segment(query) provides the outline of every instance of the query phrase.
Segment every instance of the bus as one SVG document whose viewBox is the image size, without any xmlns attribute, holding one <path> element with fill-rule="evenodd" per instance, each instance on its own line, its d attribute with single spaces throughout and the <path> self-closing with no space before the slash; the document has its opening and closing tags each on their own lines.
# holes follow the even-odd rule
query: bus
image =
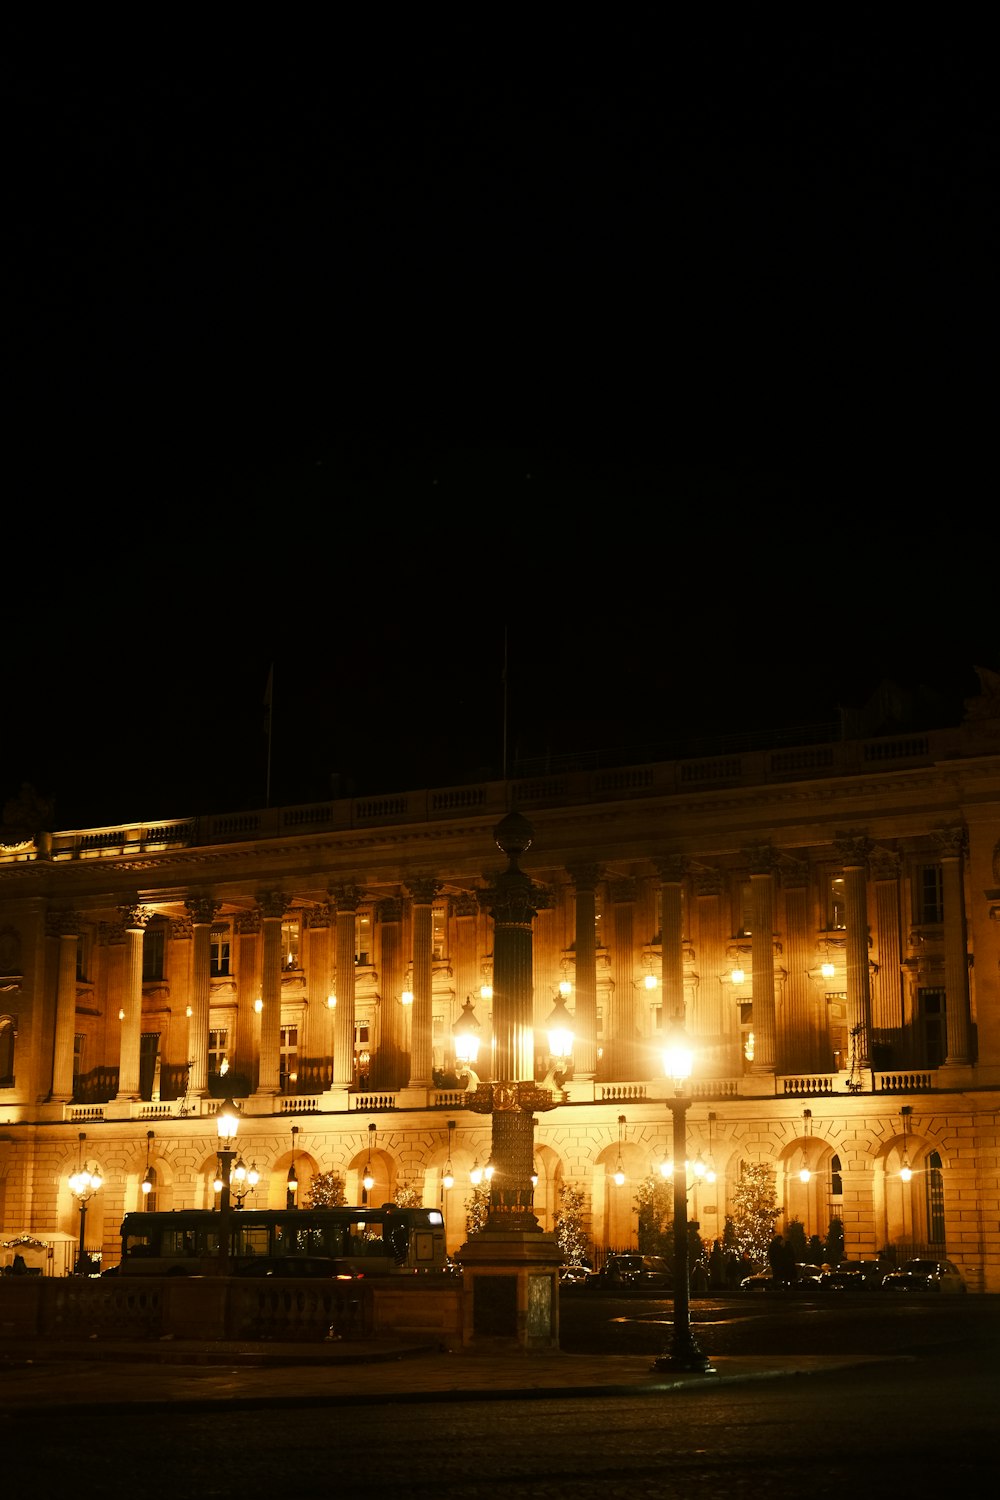
<svg viewBox="0 0 1000 1500">
<path fill-rule="evenodd" d="M 263 1210 L 242 1209 L 229 1211 L 229 1254 L 223 1257 L 223 1211 L 203 1209 L 126 1213 L 121 1226 L 121 1258 L 117 1273 L 125 1275 L 206 1275 L 358 1277 L 443 1273 L 448 1267 L 443 1216 L 440 1210 L 384 1204 L 380 1207 L 333 1207 L 309 1209 Z"/>
</svg>

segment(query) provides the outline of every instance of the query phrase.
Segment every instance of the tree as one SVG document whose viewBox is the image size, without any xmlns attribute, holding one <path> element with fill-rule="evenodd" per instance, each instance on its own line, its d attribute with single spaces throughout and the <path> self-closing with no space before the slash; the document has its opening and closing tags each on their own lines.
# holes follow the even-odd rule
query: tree
<svg viewBox="0 0 1000 1500">
<path fill-rule="evenodd" d="M 587 1259 L 588 1242 L 583 1217 L 586 1200 L 584 1192 L 571 1183 L 561 1182 L 559 1189 L 559 1208 L 555 1215 L 555 1236 L 565 1265 L 578 1265 Z"/>
<path fill-rule="evenodd" d="M 736 1246 L 740 1254 L 747 1254 L 755 1270 L 767 1267 L 767 1247 L 775 1232 L 775 1223 L 782 1211 L 777 1202 L 773 1170 L 767 1163 L 751 1163 L 745 1165 L 739 1182 L 734 1192 L 732 1216 Z"/>
<path fill-rule="evenodd" d="M 638 1218 L 637 1238 L 639 1251 L 644 1254 L 669 1254 L 673 1238 L 673 1185 L 656 1174 L 650 1173 L 637 1185 L 635 1205 Z"/>
<path fill-rule="evenodd" d="M 328 1171 L 317 1175 L 312 1178 L 309 1192 L 306 1199 L 306 1208 L 320 1208 L 341 1206 L 346 1204 L 346 1193 L 344 1180 L 338 1172 Z"/>
<path fill-rule="evenodd" d="M 400 1207 L 416 1207 L 421 1206 L 421 1195 L 415 1187 L 406 1183 L 399 1183 L 395 1189 L 394 1200 L 395 1204 Z"/>
<path fill-rule="evenodd" d="M 845 1242 L 843 1221 L 835 1215 L 830 1221 L 826 1245 L 826 1262 L 832 1266 L 837 1266 L 844 1257 L 844 1250 Z"/>
<path fill-rule="evenodd" d="M 482 1183 L 474 1187 L 471 1198 L 466 1200 L 465 1206 L 466 1212 L 466 1232 L 468 1238 L 485 1228 L 489 1212 L 490 1202 L 490 1191 L 488 1183 Z"/>
<path fill-rule="evenodd" d="M 787 1224 L 786 1239 L 792 1249 L 794 1260 L 797 1264 L 807 1263 L 807 1247 L 805 1229 L 799 1218 L 794 1218 Z"/>
</svg>

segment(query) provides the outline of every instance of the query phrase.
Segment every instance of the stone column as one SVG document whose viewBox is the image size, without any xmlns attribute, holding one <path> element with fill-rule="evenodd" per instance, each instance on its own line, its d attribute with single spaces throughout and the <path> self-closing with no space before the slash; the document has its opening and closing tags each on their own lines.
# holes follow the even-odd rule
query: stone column
<svg viewBox="0 0 1000 1500">
<path fill-rule="evenodd" d="M 150 919 L 150 913 L 140 906 L 119 907 L 125 938 L 125 971 L 121 1007 L 124 1011 L 124 1018 L 121 1023 L 118 1100 L 138 1101 L 140 1095 L 140 1052 L 142 997 L 143 942 L 145 929 Z"/>
<path fill-rule="evenodd" d="M 189 1055 L 194 1061 L 189 1089 L 199 1098 L 208 1094 L 207 1065 L 210 1022 L 210 980 L 211 926 L 220 904 L 210 897 L 196 896 L 185 900 L 185 907 L 191 922 L 192 938 L 190 1003 L 192 1012 L 189 1022 Z"/>
<path fill-rule="evenodd" d="M 381 992 L 381 1028 L 380 1045 L 372 1063 L 371 1083 L 373 1088 L 381 1090 L 396 1090 L 405 1086 L 409 1073 L 409 1058 L 405 1053 L 404 1021 L 401 997 L 404 975 L 402 952 L 402 899 L 395 896 L 380 900 L 376 905 L 378 957 Z"/>
<path fill-rule="evenodd" d="M 966 830 L 958 826 L 940 832 L 936 839 L 941 852 L 944 925 L 944 950 L 947 1044 L 946 1066 L 969 1064 L 970 1006 L 969 998 L 967 928 L 964 895 L 963 860 L 966 847 Z"/>
<path fill-rule="evenodd" d="M 776 1066 L 776 1028 L 774 960 L 774 852 L 769 844 L 754 846 L 746 851 L 749 863 L 752 892 L 753 927 L 751 941 L 754 1058 L 751 1071 L 755 1074 L 774 1074 Z"/>
<path fill-rule="evenodd" d="M 433 970 L 432 965 L 432 908 L 434 899 L 440 888 L 439 883 L 430 878 L 412 880 L 407 887 L 412 904 L 413 955 L 412 960 L 413 984 L 413 1006 L 410 1084 L 419 1088 L 430 1088 L 433 1082 L 432 1061 Z"/>
<path fill-rule="evenodd" d="M 333 1087 L 350 1089 L 354 1080 L 356 923 L 358 908 L 364 899 L 364 892 L 352 884 L 343 884 L 331 892 L 337 914 L 336 939 L 336 984 L 337 1004 L 334 1015 Z"/>
<path fill-rule="evenodd" d="M 237 1075 L 246 1080 L 246 1091 L 248 1095 L 256 1091 L 259 1069 L 259 1041 L 260 1025 L 255 1006 L 257 999 L 261 998 L 260 951 L 261 915 L 259 907 L 239 914 L 235 923 L 238 947 L 237 974 L 237 1003 L 233 1055 L 233 1068 Z"/>
<path fill-rule="evenodd" d="M 531 827 L 520 814 L 511 813 L 497 826 L 496 842 L 509 859 L 508 869 L 499 875 L 493 887 L 479 893 L 479 899 L 494 921 L 493 1072 L 491 1083 L 481 1085 L 470 1105 L 474 1108 L 489 1109 L 492 1115 L 492 1154 L 496 1169 L 490 1186 L 491 1198 L 487 1228 L 541 1232 L 532 1209 L 533 1191 L 531 1180 L 534 1138 L 533 1111 L 554 1107 L 551 1092 L 539 1089 L 534 1083 L 533 1032 L 533 922 L 537 913 L 536 896 L 543 894 L 519 867 L 518 860 L 531 843 Z"/>
<path fill-rule="evenodd" d="M 877 972 L 871 976 L 872 1064 L 874 1068 L 895 1068 L 904 1064 L 902 1041 L 904 1035 L 901 926 L 899 877 L 901 861 L 895 852 L 876 848 L 872 853 L 870 864 L 874 888 L 874 935 L 877 957 Z"/>
<path fill-rule="evenodd" d="M 636 882 L 630 879 L 613 881 L 610 888 L 613 922 L 612 952 L 613 974 L 612 1022 L 609 1039 L 605 1042 L 605 1061 L 611 1065 L 605 1076 L 619 1082 L 645 1077 L 648 1070 L 638 1066 L 638 1033 L 636 1019 L 634 928 L 634 911 L 636 896 Z"/>
<path fill-rule="evenodd" d="M 855 1067 L 860 1068 L 869 1066 L 871 1023 L 871 1013 L 867 897 L 867 862 L 873 845 L 865 836 L 850 835 L 837 841 L 836 847 L 844 869 L 846 918 L 846 962 L 848 1025 L 852 1057 Z"/>
<path fill-rule="evenodd" d="M 259 900 L 263 932 L 260 1034 L 259 1073 L 256 1094 L 261 1095 L 275 1095 L 280 1093 L 281 975 L 282 971 L 281 924 L 288 907 L 287 897 L 280 890 L 261 893 Z"/>
<path fill-rule="evenodd" d="M 573 1064 L 574 1078 L 581 1081 L 593 1081 L 597 1066 L 597 978 L 596 955 L 596 889 L 602 875 L 598 865 L 585 864 L 570 867 L 568 872 L 575 888 L 575 914 L 574 1047 Z"/>
<path fill-rule="evenodd" d="M 687 867 L 686 860 L 677 855 L 654 861 L 661 883 L 661 960 L 662 982 L 662 1018 L 665 1033 L 673 1022 L 684 1023 L 691 1039 L 701 1036 L 701 1028 L 694 1026 L 693 1018 L 685 1019 L 682 889 Z"/>
<path fill-rule="evenodd" d="M 808 976 L 815 945 L 811 904 L 811 879 L 809 866 L 806 862 L 790 861 L 782 866 L 781 878 L 784 900 L 787 977 L 783 989 L 783 1003 L 776 1039 L 776 1064 L 778 1073 L 810 1072 L 817 1067 L 819 1059 L 817 1044 L 820 999 Z"/>
<path fill-rule="evenodd" d="M 734 1076 L 742 1072 L 742 1060 L 739 1050 L 740 1027 L 737 1007 L 732 1001 L 731 988 L 722 978 L 726 960 L 726 943 L 722 917 L 723 879 L 718 869 L 699 866 L 692 869 L 691 878 L 697 924 L 699 1011 L 705 1056 L 705 1071 L 716 1076 Z M 713 1056 L 707 1053 L 710 1044 Z"/>
<path fill-rule="evenodd" d="M 304 913 L 304 933 L 308 932 L 308 1001 L 305 1012 L 306 1032 L 300 1038 L 299 1078 L 303 1079 L 302 1047 L 305 1046 L 305 1089 L 310 1092 L 327 1090 L 332 1076 L 332 1045 L 329 998 L 334 993 L 333 978 L 333 957 L 331 940 L 334 918 L 329 901 Z"/>
<path fill-rule="evenodd" d="M 77 948 L 81 921 L 79 912 L 61 910 L 48 913 L 47 934 L 58 938 L 59 948 L 53 1066 L 50 1100 L 54 1102 L 71 1102 L 73 1095 L 73 1069 L 76 1003 Z"/>
</svg>

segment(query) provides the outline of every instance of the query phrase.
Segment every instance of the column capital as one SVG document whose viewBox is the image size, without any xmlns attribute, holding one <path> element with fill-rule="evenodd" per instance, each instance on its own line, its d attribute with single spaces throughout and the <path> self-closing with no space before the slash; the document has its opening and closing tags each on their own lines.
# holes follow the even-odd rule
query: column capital
<svg viewBox="0 0 1000 1500">
<path fill-rule="evenodd" d="M 872 841 L 863 833 L 847 833 L 835 837 L 834 848 L 843 866 L 855 868 L 865 868 L 873 847 Z"/>
<path fill-rule="evenodd" d="M 877 845 L 872 851 L 870 863 L 873 880 L 886 882 L 898 880 L 900 875 L 901 861 L 898 853 Z"/>
<path fill-rule="evenodd" d="M 756 877 L 772 876 L 775 872 L 778 864 L 778 858 L 772 845 L 767 842 L 747 846 L 742 852 L 749 867 L 751 878 Z"/>
<path fill-rule="evenodd" d="M 261 929 L 261 911 L 256 907 L 249 910 L 238 913 L 234 920 L 235 929 L 238 935 L 245 936 L 252 936 L 259 933 Z"/>
<path fill-rule="evenodd" d="M 613 879 L 610 884 L 610 899 L 612 904 L 621 905 L 634 903 L 637 899 L 638 889 L 638 882 L 632 877 Z"/>
<path fill-rule="evenodd" d="M 440 882 L 432 877 L 415 877 L 406 882 L 405 888 L 414 905 L 427 906 L 432 905 L 441 888 Z"/>
<path fill-rule="evenodd" d="M 811 881 L 811 871 L 807 862 L 788 857 L 781 863 L 780 876 L 782 888 L 788 890 L 808 888 Z"/>
<path fill-rule="evenodd" d="M 366 899 L 366 891 L 361 887 L 348 882 L 332 888 L 329 893 L 335 905 L 337 913 L 356 913 L 358 909 Z"/>
<path fill-rule="evenodd" d="M 79 935 L 82 924 L 81 914 L 77 911 L 66 909 L 53 909 L 46 913 L 46 935 L 50 937 L 75 937 Z"/>
<path fill-rule="evenodd" d="M 584 890 L 593 892 L 603 878 L 603 870 L 600 865 L 592 863 L 573 864 L 566 867 L 571 880 L 578 892 Z"/>
<path fill-rule="evenodd" d="M 257 897 L 258 905 L 262 916 L 265 920 L 282 918 L 289 909 L 290 901 L 286 894 L 278 889 L 259 893 Z"/>
<path fill-rule="evenodd" d="M 716 897 L 722 894 L 725 882 L 722 871 L 717 868 L 698 866 L 692 869 L 692 883 L 696 897 Z"/>
<path fill-rule="evenodd" d="M 403 904 L 401 897 L 397 896 L 380 898 L 375 904 L 376 913 L 379 921 L 383 923 L 400 923 L 402 919 Z"/>
<path fill-rule="evenodd" d="M 934 831 L 932 837 L 942 859 L 961 859 L 967 848 L 967 833 L 964 825 L 954 825 Z"/>
<path fill-rule="evenodd" d="M 137 905 L 120 905 L 117 909 L 120 915 L 124 931 L 144 931 L 148 925 L 153 913 L 143 906 Z"/>
<path fill-rule="evenodd" d="M 689 871 L 689 864 L 686 857 L 681 855 L 669 855 L 654 858 L 653 865 L 663 884 L 681 884 Z"/>
<path fill-rule="evenodd" d="M 303 926 L 312 930 L 328 928 L 335 919 L 335 910 L 328 901 L 315 907 L 306 909 L 303 914 Z"/>
<path fill-rule="evenodd" d="M 186 898 L 184 904 L 193 926 L 203 926 L 211 924 L 221 907 L 221 903 L 209 896 L 199 895 Z"/>
</svg>

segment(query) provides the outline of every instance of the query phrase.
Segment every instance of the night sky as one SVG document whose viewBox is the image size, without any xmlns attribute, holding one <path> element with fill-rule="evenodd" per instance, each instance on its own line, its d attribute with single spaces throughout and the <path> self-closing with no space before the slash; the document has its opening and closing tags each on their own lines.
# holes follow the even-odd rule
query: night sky
<svg viewBox="0 0 1000 1500">
<path fill-rule="evenodd" d="M 0 798 L 29 781 L 55 800 L 57 828 L 262 805 L 268 780 L 262 697 L 275 663 L 271 802 L 324 798 L 334 783 L 367 792 L 464 778 L 510 754 L 552 754 L 831 719 L 892 675 L 959 705 L 981 665 L 1000 668 L 993 576 L 998 127 L 981 38 L 908 23 L 905 37 L 807 27 L 767 35 L 758 18 L 685 31 L 643 5 L 611 23 L 519 15 L 337 23 L 239 37 L 88 39 L 78 52 L 11 46 L 0 68 L 8 158 L 4 237 L 3 650 Z"/>
</svg>

